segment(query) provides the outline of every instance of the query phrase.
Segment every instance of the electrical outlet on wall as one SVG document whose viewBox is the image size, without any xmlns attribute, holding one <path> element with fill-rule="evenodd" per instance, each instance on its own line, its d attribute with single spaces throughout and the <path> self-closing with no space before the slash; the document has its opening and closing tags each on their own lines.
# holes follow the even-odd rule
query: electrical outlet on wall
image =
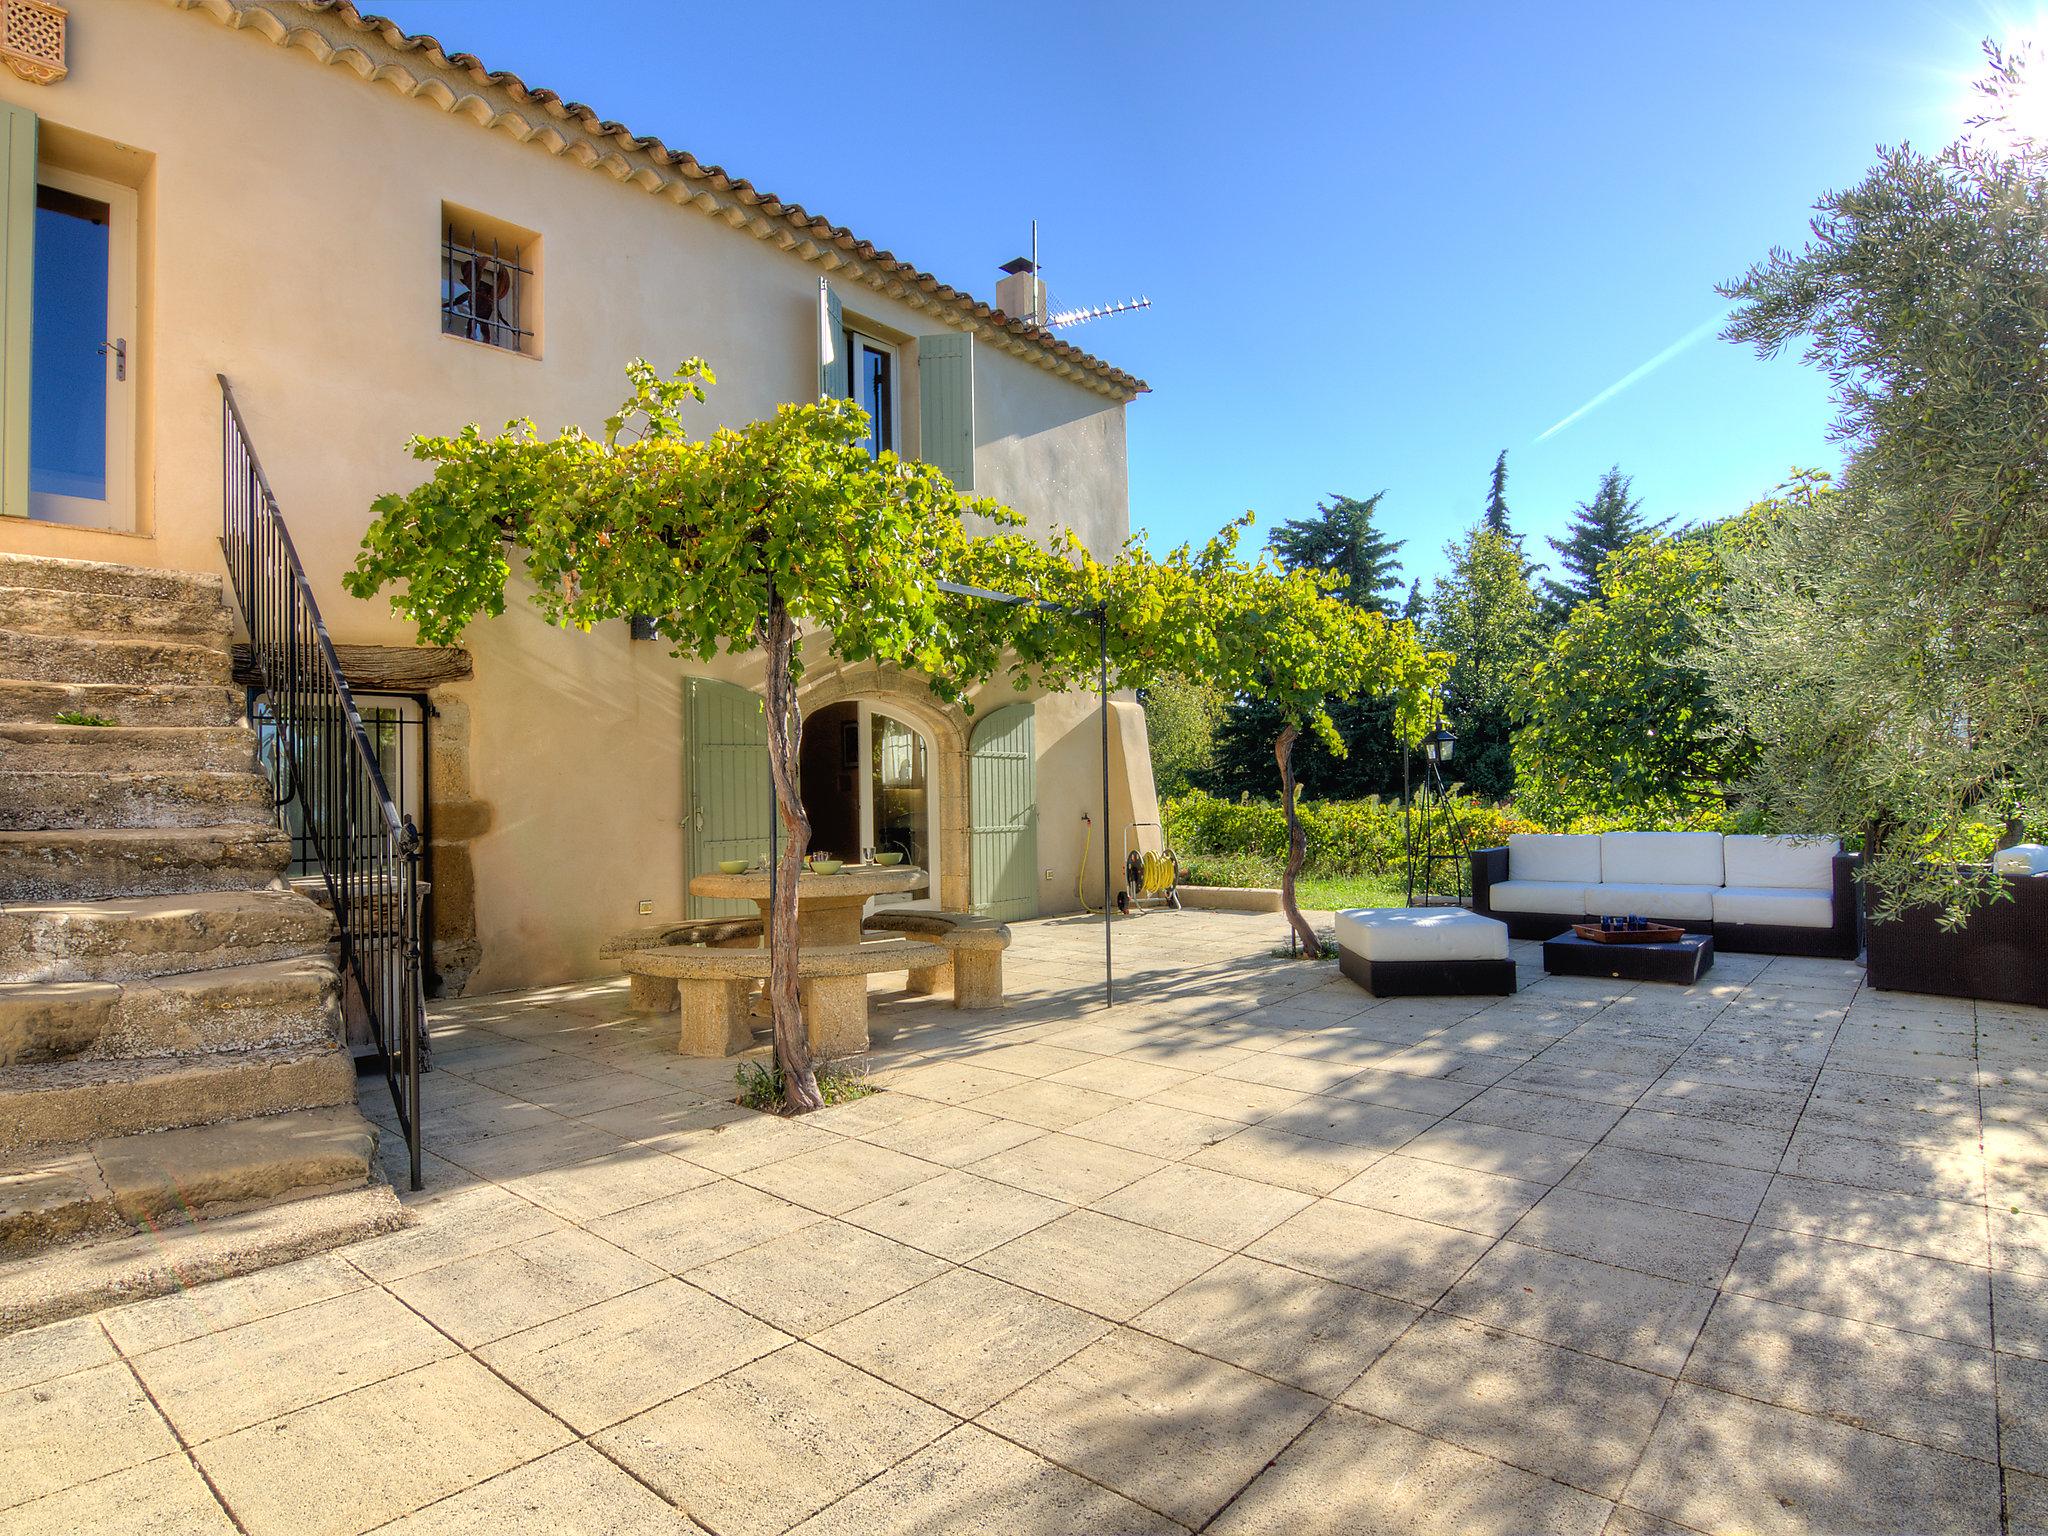
<svg viewBox="0 0 2048 1536">
<path fill-rule="evenodd" d="M 1055 871 L 1051 868 L 1044 869 L 1044 879 L 1051 882 L 1055 877 Z"/>
<path fill-rule="evenodd" d="M 638 903 L 638 915 L 652 915 L 654 908 L 654 901 L 642 899 Z"/>
</svg>

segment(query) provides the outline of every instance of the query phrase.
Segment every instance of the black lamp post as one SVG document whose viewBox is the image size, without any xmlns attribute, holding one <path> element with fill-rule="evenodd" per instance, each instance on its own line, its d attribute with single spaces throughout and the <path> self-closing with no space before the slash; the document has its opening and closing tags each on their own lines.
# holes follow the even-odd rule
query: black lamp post
<svg viewBox="0 0 2048 1536">
<path fill-rule="evenodd" d="M 1443 717 L 1441 699 L 1438 703 L 1438 723 L 1421 742 L 1426 765 L 1420 793 L 1409 795 L 1405 818 L 1406 900 L 1409 906 L 1436 904 L 1433 876 L 1435 864 L 1448 861 L 1454 869 L 1454 902 L 1463 905 L 1464 887 L 1463 857 L 1456 845 L 1455 823 L 1442 803 L 1448 790 L 1442 769 L 1453 760 L 1457 738 Z"/>
<path fill-rule="evenodd" d="M 1455 734 L 1444 724 L 1440 723 L 1423 741 L 1424 756 L 1433 767 L 1440 769 L 1441 765 L 1452 761 L 1456 740 Z"/>
</svg>

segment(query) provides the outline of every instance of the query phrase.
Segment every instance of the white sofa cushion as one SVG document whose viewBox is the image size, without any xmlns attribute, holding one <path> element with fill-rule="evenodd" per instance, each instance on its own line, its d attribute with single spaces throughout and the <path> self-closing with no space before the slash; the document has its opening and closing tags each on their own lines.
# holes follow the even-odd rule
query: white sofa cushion
<svg viewBox="0 0 2048 1536">
<path fill-rule="evenodd" d="M 1638 916 L 1675 921 L 1709 922 L 1714 918 L 1714 899 L 1722 887 L 1701 885 L 1614 882 L 1588 887 L 1585 892 L 1585 911 L 1592 916 Z"/>
<path fill-rule="evenodd" d="M 1463 909 L 1447 908 L 1352 909 L 1336 913 L 1335 925 L 1338 945 L 1374 962 L 1440 960 L 1506 960 L 1509 955 L 1507 927 L 1503 923 Z"/>
<path fill-rule="evenodd" d="M 1488 901 L 1493 910 L 1502 911 L 1561 914 L 1576 917 L 1585 915 L 1587 887 L 1576 882 L 1562 881 L 1512 879 L 1489 886 Z"/>
<path fill-rule="evenodd" d="M 1833 886 L 1832 860 L 1840 850 L 1839 840 L 1832 837 L 1801 837 L 1730 835 L 1724 839 L 1724 883 L 1731 887 L 1771 889 L 1829 890 Z"/>
<path fill-rule="evenodd" d="M 1648 832 L 1609 832 L 1600 835 L 1601 866 L 1600 883 L 1715 887 L 1724 884 L 1722 835 L 1714 833 Z"/>
<path fill-rule="evenodd" d="M 1780 887 L 1725 887 L 1714 893 L 1712 917 L 1718 923 L 1825 929 L 1834 925 L 1833 888 L 1799 889 Z"/>
<path fill-rule="evenodd" d="M 1994 871 L 2001 875 L 2023 876 L 2048 874 L 2048 845 L 2036 844 L 2019 844 L 1993 853 Z"/>
<path fill-rule="evenodd" d="M 1594 883 L 1602 879 L 1599 837 L 1594 835 L 1515 833 L 1508 838 L 1510 878 L 1516 881 Z"/>
</svg>

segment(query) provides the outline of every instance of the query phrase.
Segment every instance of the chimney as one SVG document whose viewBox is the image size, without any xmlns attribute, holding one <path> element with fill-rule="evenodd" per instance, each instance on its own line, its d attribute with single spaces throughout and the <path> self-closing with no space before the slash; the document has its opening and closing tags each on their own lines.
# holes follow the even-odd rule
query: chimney
<svg viewBox="0 0 2048 1536">
<path fill-rule="evenodd" d="M 1047 317 L 1046 288 L 1031 257 L 1019 257 L 1002 265 L 999 270 L 1006 274 L 996 285 L 995 306 L 1011 317 L 1025 319 L 1043 325 Z"/>
</svg>

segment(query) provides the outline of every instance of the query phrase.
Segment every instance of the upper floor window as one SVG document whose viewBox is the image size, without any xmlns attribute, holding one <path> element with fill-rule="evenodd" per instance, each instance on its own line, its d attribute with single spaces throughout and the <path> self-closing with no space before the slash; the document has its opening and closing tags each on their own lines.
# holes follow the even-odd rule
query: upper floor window
<svg viewBox="0 0 2048 1536">
<path fill-rule="evenodd" d="M 443 333 L 528 355 L 538 355 L 539 280 L 537 235 L 443 205 L 441 253 L 441 312 Z"/>
<path fill-rule="evenodd" d="M 868 445 L 872 454 L 879 456 L 882 451 L 899 449 L 896 428 L 896 348 L 849 329 L 843 331 L 847 364 L 847 395 L 866 410 L 870 419 Z"/>
</svg>

